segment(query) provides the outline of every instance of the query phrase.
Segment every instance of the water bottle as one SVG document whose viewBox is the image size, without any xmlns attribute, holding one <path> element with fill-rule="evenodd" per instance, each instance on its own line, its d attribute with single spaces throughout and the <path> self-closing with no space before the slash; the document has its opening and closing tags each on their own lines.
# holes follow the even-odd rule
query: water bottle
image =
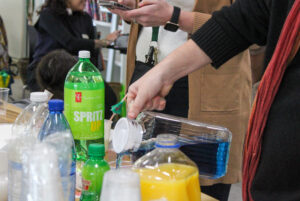
<svg viewBox="0 0 300 201">
<path fill-rule="evenodd" d="M 22 173 L 23 169 L 24 155 L 23 153 L 30 149 L 36 142 L 37 138 L 30 135 L 21 135 L 14 139 L 9 142 L 7 150 L 8 150 L 8 201 L 20 201 L 21 199 L 22 187 L 22 180 L 23 178 Z"/>
<path fill-rule="evenodd" d="M 211 125 L 189 120 L 184 118 L 153 112 L 143 112 L 138 116 L 136 120 L 132 120 L 125 118 L 120 119 L 116 124 L 112 138 L 112 143 L 114 151 L 120 155 L 128 153 L 131 154 L 134 161 L 154 149 L 156 137 L 160 134 L 174 134 L 178 136 L 178 141 L 180 145 L 180 149 L 185 153 L 198 165 L 200 176 L 205 178 L 216 179 L 226 175 L 231 140 L 232 136 L 230 131 L 223 127 Z"/>
<path fill-rule="evenodd" d="M 46 110 L 47 111 L 46 104 L 48 100 L 48 96 L 46 93 L 42 92 L 32 92 L 30 95 L 30 99 L 31 103 L 21 112 L 15 121 L 12 127 L 12 134 L 15 138 L 21 135 L 23 135 L 31 133 L 32 132 L 27 132 L 32 128 L 34 133 L 31 135 L 35 135 L 37 138 L 38 130 L 45 119 L 48 113 L 44 114 Z M 39 110 L 39 115 L 37 116 L 33 119 L 34 114 L 38 111 L 36 110 Z M 37 125 L 39 124 L 40 126 Z"/>
<path fill-rule="evenodd" d="M 50 144 L 55 147 L 58 156 L 58 160 L 64 193 L 65 200 L 71 201 L 75 201 L 75 184 L 76 178 L 75 174 L 76 170 L 76 160 L 74 142 L 70 128 L 68 123 L 63 113 L 64 107 L 64 102 L 61 100 L 50 100 L 48 103 L 49 110 L 49 114 L 47 118 L 42 127 L 38 137 L 39 140 Z"/>
<path fill-rule="evenodd" d="M 65 115 L 70 125 L 75 142 L 77 159 L 77 163 L 84 163 L 87 159 L 88 145 L 94 143 L 104 144 L 104 119 L 105 99 L 104 95 L 105 87 L 101 74 L 97 68 L 90 61 L 90 51 L 79 51 L 79 61 L 69 72 L 66 78 L 64 91 L 65 105 Z"/>
</svg>

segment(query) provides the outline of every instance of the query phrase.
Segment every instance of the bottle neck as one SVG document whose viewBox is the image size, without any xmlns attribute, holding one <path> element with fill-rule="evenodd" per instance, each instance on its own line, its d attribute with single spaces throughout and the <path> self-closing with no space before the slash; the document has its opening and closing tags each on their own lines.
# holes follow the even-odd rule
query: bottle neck
<svg viewBox="0 0 300 201">
<path fill-rule="evenodd" d="M 92 160 L 103 160 L 104 158 L 104 156 L 99 156 L 89 155 L 89 159 Z"/>
<path fill-rule="evenodd" d="M 91 62 L 89 58 L 79 58 L 79 61 L 88 62 L 90 63 Z"/>
<path fill-rule="evenodd" d="M 63 111 L 51 110 L 48 112 L 51 114 L 63 114 Z"/>
</svg>

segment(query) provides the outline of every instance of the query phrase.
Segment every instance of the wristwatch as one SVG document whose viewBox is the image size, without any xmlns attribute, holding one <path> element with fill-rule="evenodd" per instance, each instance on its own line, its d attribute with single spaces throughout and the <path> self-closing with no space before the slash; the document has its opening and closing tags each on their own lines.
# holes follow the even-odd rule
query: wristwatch
<svg viewBox="0 0 300 201">
<path fill-rule="evenodd" d="M 165 29 L 172 32 L 176 32 L 178 30 L 179 26 L 179 18 L 181 10 L 179 7 L 175 6 L 174 7 L 174 8 L 172 16 L 170 21 L 168 21 L 164 27 L 164 29 Z"/>
</svg>

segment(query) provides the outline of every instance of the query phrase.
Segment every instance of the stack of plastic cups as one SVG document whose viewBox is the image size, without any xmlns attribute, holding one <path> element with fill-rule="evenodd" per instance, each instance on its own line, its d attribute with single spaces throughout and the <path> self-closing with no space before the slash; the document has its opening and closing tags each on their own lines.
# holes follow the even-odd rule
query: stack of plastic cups
<svg viewBox="0 0 300 201">
<path fill-rule="evenodd" d="M 8 166 L 7 161 L 8 163 L 7 154 L 5 151 L 1 151 L 0 149 L 0 159 L 1 163 L 0 168 L 0 201 L 7 201 L 8 197 L 7 193 L 8 187 Z"/>
<path fill-rule="evenodd" d="M 117 169 L 115 170 L 111 170 L 105 173 L 103 183 L 101 195 L 100 201 L 141 201 L 140 183 L 140 179 L 138 174 L 129 169 Z"/>
<path fill-rule="evenodd" d="M 62 185 L 58 163 L 58 159 L 55 148 L 45 143 L 36 144 L 29 154 L 28 161 L 24 165 L 24 172 L 26 180 L 23 180 L 23 187 L 27 187 L 23 191 L 23 201 L 65 201 L 63 191 Z"/>
</svg>

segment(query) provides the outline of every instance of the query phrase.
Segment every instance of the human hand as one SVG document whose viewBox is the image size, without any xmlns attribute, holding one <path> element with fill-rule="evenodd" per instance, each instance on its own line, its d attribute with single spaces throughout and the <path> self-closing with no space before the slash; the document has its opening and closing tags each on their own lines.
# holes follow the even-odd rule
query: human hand
<svg viewBox="0 0 300 201">
<path fill-rule="evenodd" d="M 115 9 L 116 10 L 112 11 L 121 16 L 124 20 L 129 21 L 133 21 L 142 25 L 146 27 L 152 26 L 156 26 L 165 25 L 171 18 L 173 11 L 173 6 L 169 4 L 166 0 L 144 0 L 138 4 L 139 8 L 128 11 L 119 10 Z"/>
<path fill-rule="evenodd" d="M 118 3 L 122 4 L 126 6 L 134 9 L 135 7 L 136 9 L 136 0 L 118 0 Z M 127 13 L 122 10 L 118 9 L 108 9 L 113 13 L 119 15 L 123 20 L 127 21 L 131 21 L 131 19 L 127 18 L 126 19 L 125 13 Z"/>
<path fill-rule="evenodd" d="M 129 88 L 127 96 L 127 100 L 128 118 L 135 119 L 139 113 L 144 110 L 161 110 L 165 109 L 166 101 L 164 98 L 169 92 L 172 87 L 172 84 L 166 84 L 155 71 L 156 70 L 151 70 L 138 80 L 132 84 Z"/>
<path fill-rule="evenodd" d="M 134 21 L 144 26 L 145 27 L 149 27 L 165 25 L 171 18 L 173 11 L 173 6 L 169 4 L 166 0 L 143 0 L 143 1 L 139 3 L 138 8 L 130 11 L 126 11 L 125 16 L 127 18 L 131 19 L 131 21 Z"/>
<path fill-rule="evenodd" d="M 115 31 L 107 35 L 105 39 L 110 42 L 110 44 L 116 40 L 119 36 L 121 31 L 119 30 L 117 31 Z"/>
</svg>

